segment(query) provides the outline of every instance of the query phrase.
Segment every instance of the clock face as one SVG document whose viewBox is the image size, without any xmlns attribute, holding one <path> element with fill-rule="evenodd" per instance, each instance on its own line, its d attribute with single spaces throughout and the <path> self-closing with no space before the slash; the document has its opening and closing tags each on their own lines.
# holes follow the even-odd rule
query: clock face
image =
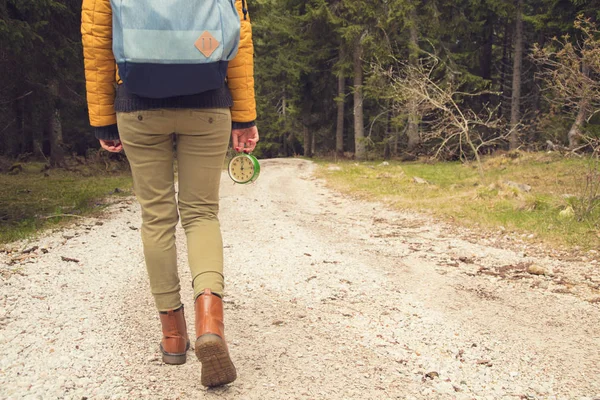
<svg viewBox="0 0 600 400">
<path fill-rule="evenodd" d="M 235 181 L 242 183 L 249 182 L 254 175 L 255 171 L 254 165 L 252 161 L 249 157 L 241 156 L 236 157 L 231 161 L 229 169 L 230 174 Z"/>
</svg>

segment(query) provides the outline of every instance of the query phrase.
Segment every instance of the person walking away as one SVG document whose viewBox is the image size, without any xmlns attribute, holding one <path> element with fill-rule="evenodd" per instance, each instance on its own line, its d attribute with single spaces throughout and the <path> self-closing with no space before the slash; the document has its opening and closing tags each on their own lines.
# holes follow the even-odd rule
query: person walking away
<svg viewBox="0 0 600 400">
<path fill-rule="evenodd" d="M 235 151 L 251 152 L 260 138 L 255 124 L 256 114 L 253 71 L 253 47 L 250 20 L 245 0 L 218 0 L 158 2 L 151 0 L 128 2 L 105 0 L 82 0 L 82 33 L 89 118 L 102 148 L 112 152 L 125 151 L 131 167 L 135 193 L 142 210 L 142 238 L 145 260 L 151 288 L 162 326 L 161 350 L 163 361 L 168 364 L 184 364 L 190 344 L 181 300 L 175 243 L 175 229 L 180 217 L 186 236 L 194 296 L 196 337 L 195 352 L 202 365 L 201 383 L 206 386 L 217 386 L 233 382 L 237 375 L 225 341 L 222 300 L 224 288 L 222 239 L 218 217 L 220 176 L 231 133 Z M 178 190 L 177 198 L 174 187 L 173 138 L 176 142 Z"/>
</svg>

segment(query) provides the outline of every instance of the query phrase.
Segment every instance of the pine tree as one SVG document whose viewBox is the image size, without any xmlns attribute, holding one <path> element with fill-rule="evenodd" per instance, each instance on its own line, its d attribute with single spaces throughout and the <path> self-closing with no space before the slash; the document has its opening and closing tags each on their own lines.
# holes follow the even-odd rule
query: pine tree
<svg viewBox="0 0 600 400">
<path fill-rule="evenodd" d="M 80 95 L 83 91 L 79 17 L 80 2 L 73 0 L 56 1 L 52 0 L 20 1 L 8 0 L 1 4 L 0 39 L 2 49 L 7 49 L 10 56 L 0 59 L 0 86 L 7 89 L 3 92 L 1 104 L 4 108 L 2 115 L 15 120 L 0 128 L 0 142 L 7 151 L 16 154 L 29 152 L 44 157 L 48 154 L 53 165 L 61 165 L 64 151 L 63 139 L 65 127 L 68 131 L 70 139 L 72 127 L 81 124 L 76 119 L 62 123 L 61 114 L 72 106 L 82 110 L 83 103 Z M 4 125 L 4 118 L 0 117 L 0 121 Z"/>
</svg>

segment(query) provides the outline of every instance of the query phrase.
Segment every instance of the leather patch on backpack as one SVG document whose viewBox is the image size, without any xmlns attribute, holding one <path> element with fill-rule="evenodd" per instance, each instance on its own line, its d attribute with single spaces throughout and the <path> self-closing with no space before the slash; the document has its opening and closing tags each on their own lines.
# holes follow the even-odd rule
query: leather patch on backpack
<svg viewBox="0 0 600 400">
<path fill-rule="evenodd" d="M 210 57 L 213 52 L 217 49 L 220 43 L 208 31 L 204 31 L 195 43 L 195 47 L 206 57 Z"/>
</svg>

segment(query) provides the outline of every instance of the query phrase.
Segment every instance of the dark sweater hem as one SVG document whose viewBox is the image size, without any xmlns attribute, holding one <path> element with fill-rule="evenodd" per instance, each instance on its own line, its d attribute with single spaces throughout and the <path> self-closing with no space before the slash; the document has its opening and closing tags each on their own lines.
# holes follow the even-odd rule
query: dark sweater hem
<svg viewBox="0 0 600 400">
<path fill-rule="evenodd" d="M 123 84 L 117 86 L 114 108 L 115 112 L 131 112 L 147 110 L 164 109 L 191 109 L 214 108 L 231 108 L 233 105 L 233 99 L 226 82 L 221 88 L 197 94 L 158 99 L 141 97 L 129 92 Z M 117 124 L 107 126 L 94 128 L 96 138 L 102 140 L 119 140 L 119 135 Z M 232 122 L 232 129 L 242 129 L 251 127 L 255 125 L 254 121 L 250 122 Z"/>
<path fill-rule="evenodd" d="M 255 121 L 245 122 L 234 122 L 236 121 L 232 122 L 232 129 L 245 129 L 253 127 L 256 125 Z"/>
<path fill-rule="evenodd" d="M 117 124 L 107 126 L 99 127 L 94 127 L 95 137 L 100 140 L 119 140 L 120 137 L 118 129 Z"/>
<path fill-rule="evenodd" d="M 188 109 L 200 108 L 230 108 L 233 104 L 233 100 L 228 87 L 225 83 L 224 86 L 218 89 L 192 95 L 180 96 L 165 98 L 149 98 L 141 97 L 129 92 L 124 85 L 119 85 L 117 88 L 114 108 L 116 112 L 131 112 L 144 110 L 177 108 L 175 109 L 190 108 Z"/>
</svg>

